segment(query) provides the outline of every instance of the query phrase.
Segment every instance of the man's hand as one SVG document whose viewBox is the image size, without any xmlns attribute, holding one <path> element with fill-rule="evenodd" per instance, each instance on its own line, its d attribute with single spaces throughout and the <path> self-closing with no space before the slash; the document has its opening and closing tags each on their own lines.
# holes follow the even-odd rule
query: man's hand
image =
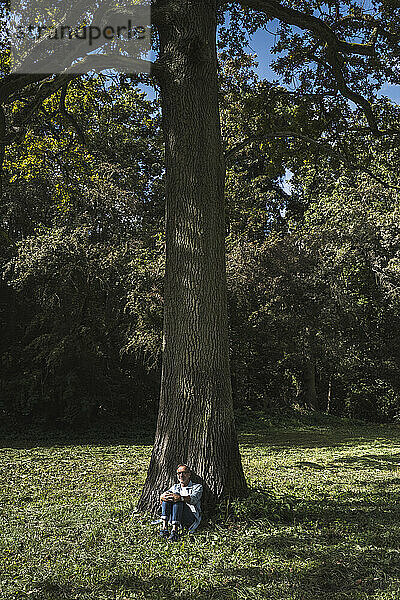
<svg viewBox="0 0 400 600">
<path fill-rule="evenodd" d="M 167 501 L 172 501 L 174 500 L 173 496 L 175 495 L 171 492 L 169 491 L 165 491 L 160 497 L 160 502 Z"/>
<path fill-rule="evenodd" d="M 182 496 L 181 498 L 180 494 L 171 492 L 169 491 L 165 491 L 160 497 L 160 502 L 166 501 L 170 501 L 177 502 L 182 500 Z"/>
</svg>

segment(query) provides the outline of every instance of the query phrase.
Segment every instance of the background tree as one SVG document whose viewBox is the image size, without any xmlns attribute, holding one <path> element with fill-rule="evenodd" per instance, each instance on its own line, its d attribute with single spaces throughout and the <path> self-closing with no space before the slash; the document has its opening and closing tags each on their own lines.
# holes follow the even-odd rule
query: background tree
<svg viewBox="0 0 400 600">
<path fill-rule="evenodd" d="M 58 111 L 60 93 L 45 101 L 40 117 L 32 121 L 24 144 L 10 147 L 4 163 L 2 213 L 3 262 L 9 260 L 6 270 L 6 281 L 14 286 L 2 284 L 8 301 L 2 306 L 2 317 L 7 326 L 2 339 L 2 406 L 5 414 L 34 423 L 87 426 L 100 415 L 137 417 L 147 402 L 154 411 L 153 398 L 159 386 L 155 375 L 149 375 L 143 362 L 127 352 L 136 348 L 134 336 L 141 311 L 132 304 L 126 309 L 130 293 L 143 291 L 143 263 L 150 262 L 159 245 L 158 234 L 163 211 L 161 142 L 153 105 L 144 99 L 141 92 L 129 85 L 121 96 L 119 80 L 112 85 L 104 76 L 75 82 L 67 95 L 68 117 Z M 88 140 L 83 147 L 74 130 L 68 127 L 70 117 L 78 124 Z"/>
<path fill-rule="evenodd" d="M 293 174 L 285 218 L 280 218 L 265 239 L 245 236 L 231 237 L 228 257 L 233 347 L 233 373 L 238 369 L 239 401 L 253 407 L 302 405 L 365 418 L 392 418 L 398 411 L 398 395 L 395 379 L 394 354 L 389 358 L 386 340 L 390 339 L 390 347 L 396 344 L 397 316 L 393 303 L 387 299 L 387 280 L 382 265 L 391 264 L 397 254 L 396 233 L 387 231 L 396 221 L 398 198 L 398 151 L 392 148 L 390 163 L 383 159 L 382 140 L 355 138 L 343 154 L 326 152 L 323 146 L 301 142 L 290 161 Z M 389 111 L 391 124 L 395 122 L 396 109 L 393 105 Z M 390 335 L 383 323 L 393 324 Z M 311 357 L 314 375 L 308 375 Z M 352 165 L 347 165 L 347 156 L 352 155 Z M 310 378 L 315 389 L 310 393 Z M 379 172 L 379 182 L 372 175 Z"/>
</svg>

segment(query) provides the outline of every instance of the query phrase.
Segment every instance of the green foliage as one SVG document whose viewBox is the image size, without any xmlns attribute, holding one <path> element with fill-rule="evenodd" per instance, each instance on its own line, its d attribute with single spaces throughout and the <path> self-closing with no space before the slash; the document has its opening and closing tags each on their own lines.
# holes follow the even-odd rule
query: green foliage
<svg viewBox="0 0 400 600">
<path fill-rule="evenodd" d="M 229 221 L 228 252 L 228 275 L 233 387 L 237 407 L 263 408 L 268 412 L 304 407 L 367 419 L 394 419 L 399 412 L 398 345 L 398 277 L 398 146 L 391 136 L 373 138 L 362 132 L 362 118 L 335 97 L 304 94 L 301 89 L 291 93 L 279 86 L 257 80 L 252 59 L 239 56 L 231 60 L 224 54 L 222 107 L 228 155 L 235 148 L 227 173 L 227 202 Z M 373 106 L 384 127 L 397 131 L 399 120 L 398 107 L 384 98 Z M 290 188 L 282 186 L 282 174 L 291 172 Z M 294 132 L 289 139 L 273 134 L 283 130 Z"/>
<path fill-rule="evenodd" d="M 293 520 L 293 506 L 290 498 L 277 499 L 274 494 L 261 488 L 251 488 L 248 497 L 238 500 L 225 500 L 218 506 L 215 519 L 217 523 L 221 523 L 225 526 L 231 523 L 256 523 L 263 519 L 263 523 L 286 522 Z"/>
<path fill-rule="evenodd" d="M 146 262 L 150 264 L 159 250 L 157 233 L 162 212 L 162 162 L 159 156 L 161 146 L 156 109 L 137 89 L 124 80 L 124 96 L 120 94 L 118 83 L 100 76 L 74 82 L 67 96 L 66 107 L 88 139 L 84 147 L 57 108 L 58 98 L 52 97 L 45 103 L 42 114 L 27 133 L 23 145 L 11 146 L 6 155 L 4 190 L 5 201 L 2 206 L 4 287 L 9 302 L 0 307 L 6 327 L 1 346 L 3 387 L 2 410 L 4 415 L 19 420 L 34 420 L 48 426 L 69 424 L 86 426 L 93 418 L 114 414 L 133 419 L 144 410 L 154 410 L 158 387 L 157 376 L 148 373 L 143 361 L 133 357 L 132 351 L 142 348 L 139 332 L 142 312 L 129 305 L 129 293 L 139 288 Z"/>
<path fill-rule="evenodd" d="M 268 22 L 264 17 L 232 7 L 230 23 L 221 18 L 220 103 L 227 167 L 226 185 L 228 270 L 232 379 L 236 409 L 250 409 L 276 415 L 306 408 L 366 419 L 393 420 L 399 419 L 399 304 L 398 194 L 399 148 L 390 135 L 372 138 L 365 131 L 364 117 L 336 95 L 323 92 L 329 86 L 322 66 L 308 72 L 303 50 L 311 40 L 282 25 L 277 38 L 277 71 L 286 77 L 302 71 L 301 85 L 295 90 L 257 78 L 254 58 L 242 53 L 247 31 L 236 27 L 242 23 L 250 33 Z M 162 329 L 164 255 L 163 220 L 163 146 L 158 105 L 147 101 L 129 76 L 100 76 L 80 78 L 69 85 L 64 110 L 60 110 L 61 91 L 47 99 L 28 127 L 6 150 L 3 178 L 3 200 L 0 210 L 0 255 L 4 276 L 0 291 L 2 417 L 54 426 L 87 424 L 97 417 L 155 415 L 159 383 Z M 399 107 L 385 98 L 373 103 L 380 125 L 389 131 L 398 129 Z M 30 102 L 24 90 L 7 109 L 8 120 Z M 333 8 L 300 1 L 296 6 L 308 13 L 322 9 L 328 22 Z M 373 93 L 374 82 L 359 81 Z M 361 65 L 351 67 L 354 78 Z M 284 181 L 290 172 L 290 187 Z"/>
<path fill-rule="evenodd" d="M 320 409 L 367 419 L 395 418 L 399 411 L 398 344 L 397 328 L 399 319 L 397 258 L 399 233 L 397 194 L 369 181 L 365 177 L 355 182 L 342 178 L 324 196 L 320 186 L 317 201 L 308 208 L 303 222 L 288 234 L 272 235 L 264 242 L 250 242 L 243 238 L 231 239 L 228 262 L 232 332 L 232 361 L 237 392 L 248 406 L 270 408 L 306 403 Z M 314 370 L 317 399 L 316 407 L 307 395 L 306 371 L 311 365 Z"/>
</svg>

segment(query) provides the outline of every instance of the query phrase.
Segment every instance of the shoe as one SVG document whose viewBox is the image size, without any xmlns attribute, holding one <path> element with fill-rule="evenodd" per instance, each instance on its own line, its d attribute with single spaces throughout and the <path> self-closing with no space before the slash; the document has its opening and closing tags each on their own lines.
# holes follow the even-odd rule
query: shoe
<svg viewBox="0 0 400 600">
<path fill-rule="evenodd" d="M 176 542 L 179 541 L 179 535 L 176 531 L 172 531 L 169 537 L 168 536 L 168 541 L 172 542 Z"/>
<path fill-rule="evenodd" d="M 168 529 L 160 529 L 158 533 L 159 537 L 163 539 L 167 539 L 169 535 L 169 533 Z"/>
</svg>

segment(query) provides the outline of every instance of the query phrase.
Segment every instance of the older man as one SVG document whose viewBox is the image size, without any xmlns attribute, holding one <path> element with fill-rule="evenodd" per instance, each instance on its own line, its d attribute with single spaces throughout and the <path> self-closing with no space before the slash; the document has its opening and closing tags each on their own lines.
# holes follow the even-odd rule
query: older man
<svg viewBox="0 0 400 600">
<path fill-rule="evenodd" d="M 178 483 L 174 484 L 159 497 L 162 504 L 162 527 L 159 533 L 160 537 L 173 541 L 178 541 L 179 537 L 179 526 L 181 525 L 187 528 L 189 532 L 193 532 L 199 525 L 201 518 L 201 511 L 200 502 L 203 490 L 202 485 L 191 482 L 191 473 L 190 469 L 187 465 L 182 464 L 177 467 L 177 473 Z M 168 526 L 169 522 L 172 526 L 171 534 L 169 533 Z"/>
</svg>

